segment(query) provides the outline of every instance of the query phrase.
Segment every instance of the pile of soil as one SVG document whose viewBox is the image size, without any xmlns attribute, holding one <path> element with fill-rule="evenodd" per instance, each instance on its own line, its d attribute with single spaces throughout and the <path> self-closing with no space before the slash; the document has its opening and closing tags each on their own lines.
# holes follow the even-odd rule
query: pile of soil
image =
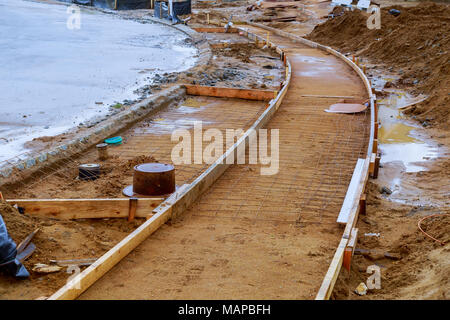
<svg viewBox="0 0 450 320">
<path fill-rule="evenodd" d="M 381 29 L 375 29 L 371 30 L 367 28 L 367 21 L 369 14 L 357 10 L 353 11 L 339 12 L 342 8 L 335 8 L 334 17 L 319 25 L 308 35 L 308 39 L 336 48 L 344 53 L 351 52 L 359 56 L 367 57 L 370 61 L 380 65 L 384 65 L 400 74 L 398 85 L 412 89 L 415 94 L 424 93 L 431 96 L 425 102 L 409 108 L 408 112 L 417 116 L 418 120 L 425 121 L 448 130 L 450 123 L 450 112 L 448 107 L 450 100 L 448 89 L 450 85 L 450 6 L 445 4 L 427 3 L 422 3 L 414 7 L 406 8 L 398 6 L 381 9 Z M 396 16 L 389 14 L 389 9 L 397 9 L 401 11 L 400 15 Z"/>
<path fill-rule="evenodd" d="M 262 17 L 258 17 L 252 20 L 255 22 L 267 22 L 268 26 L 276 28 L 278 26 L 288 22 L 305 22 L 309 18 L 308 14 L 303 11 L 299 9 L 296 3 L 292 3 L 291 5 L 287 4 L 283 4 L 279 5 L 275 4 L 269 4 L 259 10 L 263 10 Z"/>
<path fill-rule="evenodd" d="M 25 237 L 38 228 L 39 230 L 32 241 L 36 247 L 34 253 L 23 263 L 30 273 L 30 277 L 26 279 L 17 279 L 8 274 L 0 272 L 0 299 L 35 299 L 41 296 L 49 296 L 65 284 L 70 275 L 64 267 L 60 272 L 45 274 L 32 271 L 34 265 L 38 263 L 51 264 L 50 260 L 98 258 L 111 248 L 142 223 L 144 219 L 137 219 L 130 223 L 123 219 L 109 219 L 68 221 L 34 217 L 24 214 L 20 214 L 17 209 L 8 204 L 0 203 L 0 214 L 5 222 L 9 234 L 16 244 L 20 243 Z"/>
</svg>

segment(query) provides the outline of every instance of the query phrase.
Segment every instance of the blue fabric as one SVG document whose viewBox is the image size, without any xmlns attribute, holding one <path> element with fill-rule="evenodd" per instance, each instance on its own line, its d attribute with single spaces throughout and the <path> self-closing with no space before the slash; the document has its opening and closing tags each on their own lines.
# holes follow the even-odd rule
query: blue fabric
<svg viewBox="0 0 450 320">
<path fill-rule="evenodd" d="M 15 243 L 9 235 L 7 231 L 6 225 L 1 215 L 0 216 L 0 269 L 7 271 L 10 274 L 16 277 L 21 278 L 25 278 L 30 276 L 29 272 L 26 269 L 20 261 L 16 259 L 17 252 Z"/>
</svg>

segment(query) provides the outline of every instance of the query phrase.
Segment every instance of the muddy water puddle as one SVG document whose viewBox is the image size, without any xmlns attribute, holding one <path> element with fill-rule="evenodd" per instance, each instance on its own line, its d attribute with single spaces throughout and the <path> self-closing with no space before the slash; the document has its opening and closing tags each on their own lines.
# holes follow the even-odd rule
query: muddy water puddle
<svg viewBox="0 0 450 320">
<path fill-rule="evenodd" d="M 413 102 L 418 99 L 400 91 L 391 92 L 387 98 L 378 100 L 379 110 L 378 115 L 381 125 L 379 131 L 379 138 L 380 148 L 382 153 L 381 164 L 389 163 L 394 161 L 401 162 L 404 167 L 405 172 L 416 172 L 428 170 L 422 164 L 427 161 L 439 157 L 438 145 L 423 133 L 423 129 L 414 123 L 406 120 L 402 113 L 401 108 Z"/>
<path fill-rule="evenodd" d="M 440 201 L 435 199 L 432 193 L 428 194 L 424 194 L 423 186 L 417 184 L 415 177 L 422 172 L 427 171 L 431 164 L 432 160 L 436 159 L 444 154 L 444 150 L 439 146 L 437 142 L 432 140 L 423 127 L 407 119 L 402 113 L 402 108 L 410 104 L 423 98 L 424 97 L 413 97 L 406 93 L 399 90 L 390 90 L 389 94 L 386 98 L 378 100 L 378 118 L 380 125 L 378 134 L 379 144 L 379 148 L 381 152 L 381 159 L 380 163 L 382 167 L 377 183 L 381 186 L 387 186 L 393 193 L 386 197 L 391 201 L 399 203 L 434 207 L 440 205 Z"/>
</svg>

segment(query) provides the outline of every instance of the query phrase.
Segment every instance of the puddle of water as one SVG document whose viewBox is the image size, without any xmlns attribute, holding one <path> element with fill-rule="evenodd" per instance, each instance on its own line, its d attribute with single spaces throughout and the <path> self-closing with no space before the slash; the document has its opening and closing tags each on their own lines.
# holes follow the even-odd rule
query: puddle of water
<svg viewBox="0 0 450 320">
<path fill-rule="evenodd" d="M 201 107 L 203 104 L 203 103 L 195 99 L 191 98 L 187 98 L 182 104 L 182 106 L 197 108 Z"/>
<path fill-rule="evenodd" d="M 381 163 L 387 163 L 397 161 L 402 162 L 407 172 L 417 172 L 427 170 L 418 163 L 439 157 L 437 146 L 434 146 L 420 139 L 415 132 L 419 127 L 407 123 L 403 117 L 400 108 L 414 100 L 411 96 L 403 92 L 398 91 L 391 94 L 387 99 L 379 100 L 379 119 L 381 122 L 381 126 L 379 130 L 379 136 L 380 148 L 382 152 Z"/>
</svg>

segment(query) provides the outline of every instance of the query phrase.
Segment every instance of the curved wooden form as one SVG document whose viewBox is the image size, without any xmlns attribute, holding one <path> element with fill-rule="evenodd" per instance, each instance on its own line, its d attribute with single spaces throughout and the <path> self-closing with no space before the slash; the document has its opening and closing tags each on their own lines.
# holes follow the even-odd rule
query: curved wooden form
<svg viewBox="0 0 450 320">
<path fill-rule="evenodd" d="M 153 210 L 153 214 L 149 214 L 149 219 L 86 269 L 71 280 L 50 297 L 49 300 L 64 300 L 75 299 L 87 289 L 161 226 L 170 219 L 174 219 L 179 215 L 187 208 L 221 176 L 231 164 L 226 164 L 224 160 L 235 152 L 243 144 L 248 145 L 251 133 L 260 128 L 264 127 L 278 109 L 287 91 L 291 78 L 291 64 L 281 49 L 270 43 L 280 55 L 280 59 L 285 62 L 286 78 L 283 84 L 282 88 L 274 99 L 270 100 L 268 107 L 236 143 L 232 146 L 204 172 L 196 179 L 191 183 L 180 188 Z M 257 41 L 265 41 L 261 36 L 242 30 L 242 35 Z"/>
<path fill-rule="evenodd" d="M 373 94 L 370 82 L 364 73 L 354 62 L 335 50 L 331 48 L 289 33 L 256 23 L 250 22 L 248 24 L 270 31 L 276 34 L 304 44 L 311 47 L 320 49 L 329 53 L 344 61 L 359 75 L 365 86 L 369 97 L 371 114 L 369 142 L 365 159 L 358 159 L 353 176 L 355 180 L 351 187 L 349 186 L 341 212 L 340 217 L 344 216 L 346 225 L 342 237 L 315 299 L 318 300 L 326 300 L 330 299 L 335 284 L 338 277 L 345 258 L 348 269 L 350 260 L 353 253 L 357 232 L 354 228 L 356 224 L 360 207 L 360 200 L 363 196 L 365 187 L 370 173 L 369 168 L 373 162 L 371 160 L 377 153 L 377 142 L 375 136 L 376 112 L 376 96 Z"/>
</svg>

